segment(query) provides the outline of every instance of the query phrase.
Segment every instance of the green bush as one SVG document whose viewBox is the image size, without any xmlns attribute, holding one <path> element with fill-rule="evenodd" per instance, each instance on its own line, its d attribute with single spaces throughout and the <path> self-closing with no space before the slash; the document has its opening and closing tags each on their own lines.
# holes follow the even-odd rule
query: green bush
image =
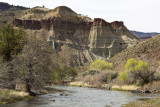
<svg viewBox="0 0 160 107">
<path fill-rule="evenodd" d="M 127 71 L 122 71 L 124 72 L 121 72 L 119 76 L 120 80 L 124 81 L 125 82 L 129 81 L 128 80 L 128 78 Z"/>
<path fill-rule="evenodd" d="M 138 61 L 138 60 L 131 58 L 130 60 L 129 58 L 125 66 L 125 71 L 119 74 L 121 75 L 119 76 L 122 81 L 127 82 L 127 81 L 132 79 L 132 81 L 139 82 L 137 83 L 141 85 L 145 84 L 150 83 L 148 82 L 152 81 L 152 79 L 154 75 L 155 72 L 150 70 L 148 63 L 144 62 L 141 60 Z"/>
<path fill-rule="evenodd" d="M 96 59 L 95 61 L 91 63 L 90 68 L 90 70 L 98 70 L 103 71 L 109 69 L 113 69 L 113 64 L 112 63 L 108 63 L 107 61 L 100 59 Z"/>
<path fill-rule="evenodd" d="M 73 79 L 76 75 L 77 77 L 77 70 L 74 68 L 69 67 L 65 66 L 61 66 L 61 67 L 56 69 L 52 74 L 51 77 L 52 81 L 55 81 L 53 82 L 58 81 L 56 82 L 67 80 L 67 79 L 72 77 Z"/>
</svg>

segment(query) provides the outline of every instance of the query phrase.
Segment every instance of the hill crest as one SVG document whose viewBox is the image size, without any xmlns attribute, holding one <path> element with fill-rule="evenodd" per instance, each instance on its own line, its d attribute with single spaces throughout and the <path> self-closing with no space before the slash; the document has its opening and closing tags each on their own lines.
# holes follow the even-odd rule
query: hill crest
<svg viewBox="0 0 160 107">
<path fill-rule="evenodd" d="M 10 4 L 4 2 L 0 2 L 0 12 L 5 11 L 11 11 L 24 10 L 29 9 L 27 7 L 19 6 L 10 5 Z"/>
</svg>

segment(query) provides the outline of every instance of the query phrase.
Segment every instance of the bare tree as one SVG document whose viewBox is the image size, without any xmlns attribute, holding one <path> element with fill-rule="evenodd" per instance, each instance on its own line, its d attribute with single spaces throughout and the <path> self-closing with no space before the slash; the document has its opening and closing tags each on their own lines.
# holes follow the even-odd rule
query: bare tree
<svg viewBox="0 0 160 107">
<path fill-rule="evenodd" d="M 1 70 L 0 75 L 0 86 L 2 87 L 6 87 L 15 88 L 15 86 L 17 79 L 22 81 L 26 83 L 27 90 L 31 95 L 35 95 L 34 94 L 31 90 L 35 89 L 43 88 L 46 82 L 50 80 L 50 73 L 52 73 L 54 66 L 51 62 L 51 58 L 50 57 L 53 53 L 54 52 L 52 48 L 46 41 L 37 39 L 32 37 L 32 38 L 29 39 L 27 43 L 24 47 L 23 51 L 15 58 L 11 61 L 6 64 Z"/>
<path fill-rule="evenodd" d="M 11 62 L 4 64 L 2 68 L 1 67 L 0 76 L 0 87 L 3 88 L 7 88 L 14 89 L 15 87 L 16 79 L 17 75 L 15 71 L 13 70 L 14 66 L 12 62 Z"/>
<path fill-rule="evenodd" d="M 22 74 L 23 74 L 20 78 L 26 82 L 27 90 L 31 95 L 32 93 L 31 89 L 32 91 L 33 87 L 34 89 L 39 88 L 44 86 L 45 82 L 48 78 L 49 77 L 47 77 L 50 72 L 49 65 L 51 64 L 50 60 L 50 56 L 52 53 L 53 52 L 51 47 L 45 42 L 41 40 L 35 39 L 37 38 L 34 38 L 30 39 L 25 47 L 24 47 L 22 55 L 18 58 L 20 58 L 21 65 L 22 64 L 19 70 L 22 70 Z"/>
</svg>

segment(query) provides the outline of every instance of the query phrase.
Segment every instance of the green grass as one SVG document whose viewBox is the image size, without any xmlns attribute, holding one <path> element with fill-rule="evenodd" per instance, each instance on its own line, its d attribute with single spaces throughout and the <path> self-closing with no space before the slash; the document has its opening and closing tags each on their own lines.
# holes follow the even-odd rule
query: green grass
<svg viewBox="0 0 160 107">
<path fill-rule="evenodd" d="M 149 99 L 145 101 L 134 101 L 130 103 L 123 106 L 124 107 L 160 107 L 160 98 L 152 98 L 154 99 Z"/>
<path fill-rule="evenodd" d="M 113 88 L 110 90 L 115 91 L 124 91 L 128 92 L 132 90 L 128 90 L 116 88 Z"/>
</svg>

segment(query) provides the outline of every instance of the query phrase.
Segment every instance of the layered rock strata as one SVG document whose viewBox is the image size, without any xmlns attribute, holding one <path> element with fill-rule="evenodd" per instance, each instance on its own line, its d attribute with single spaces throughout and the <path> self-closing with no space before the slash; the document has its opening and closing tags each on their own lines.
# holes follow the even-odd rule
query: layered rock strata
<svg viewBox="0 0 160 107">
<path fill-rule="evenodd" d="M 78 17 L 79 19 L 78 15 L 76 18 L 76 14 L 77 13 L 71 14 L 71 10 L 68 15 L 67 13 L 67 18 L 73 19 L 74 17 L 79 21 L 71 20 L 65 20 L 65 18 L 63 14 L 63 18 L 58 16 L 59 17 L 52 17 L 45 19 L 37 20 L 31 19 L 16 19 L 12 22 L 15 27 L 19 27 L 22 26 L 26 29 L 36 30 L 40 30 L 42 29 L 50 33 L 46 36 L 48 41 L 50 42 L 54 49 L 59 50 L 61 50 L 61 46 L 66 45 L 73 48 L 80 50 L 87 50 L 91 52 L 95 57 L 99 57 L 108 58 L 120 52 L 125 49 L 138 43 L 139 39 L 131 33 L 129 31 L 124 25 L 123 22 L 119 22 L 117 21 L 110 23 L 109 23 L 104 20 L 100 18 L 95 18 L 93 21 L 89 20 L 77 19 Z M 64 11 L 64 7 L 63 7 L 63 11 Z M 57 13 L 55 14 L 59 14 L 61 13 Z M 62 7 L 58 7 L 61 8 L 62 8 Z M 58 9 L 61 10 L 62 10 L 62 9 Z M 70 10 L 69 8 L 68 11 Z M 52 12 L 54 11 L 49 11 Z"/>
</svg>

